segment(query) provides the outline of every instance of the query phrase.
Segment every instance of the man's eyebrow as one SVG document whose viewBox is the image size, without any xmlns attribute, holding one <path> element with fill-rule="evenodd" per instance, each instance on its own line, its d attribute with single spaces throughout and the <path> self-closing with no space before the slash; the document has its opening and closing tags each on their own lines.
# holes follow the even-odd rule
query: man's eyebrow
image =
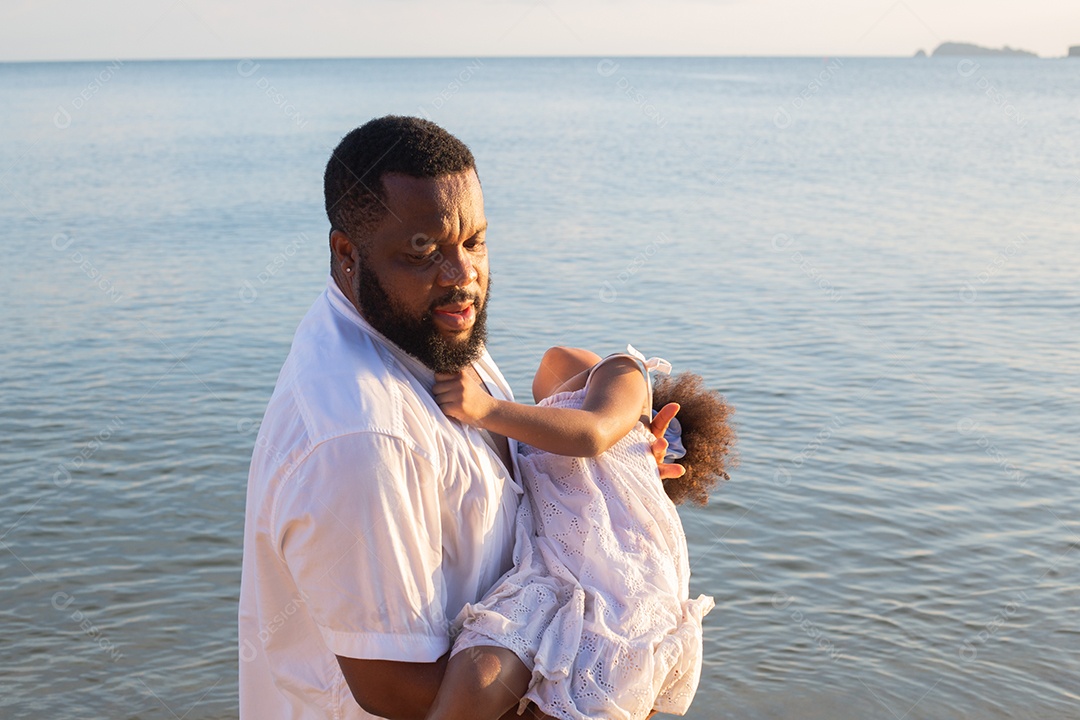
<svg viewBox="0 0 1080 720">
<path fill-rule="evenodd" d="M 433 244 L 437 245 L 441 243 L 438 239 L 421 233 L 413 236 L 405 240 L 405 244 L 414 249 L 423 248 Z M 481 226 L 471 235 L 466 239 L 473 239 L 485 233 L 488 228 L 488 222 L 486 222 Z"/>
</svg>

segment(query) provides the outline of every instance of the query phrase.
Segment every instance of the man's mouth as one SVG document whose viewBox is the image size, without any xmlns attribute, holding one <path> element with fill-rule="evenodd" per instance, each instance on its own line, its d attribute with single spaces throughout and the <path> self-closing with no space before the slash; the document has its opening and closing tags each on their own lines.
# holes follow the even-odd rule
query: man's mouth
<svg viewBox="0 0 1080 720">
<path fill-rule="evenodd" d="M 447 304 L 433 309 L 433 317 L 442 325 L 453 331 L 462 331 L 468 329 L 475 322 L 476 312 L 474 302 L 470 300 L 463 302 Z"/>
</svg>

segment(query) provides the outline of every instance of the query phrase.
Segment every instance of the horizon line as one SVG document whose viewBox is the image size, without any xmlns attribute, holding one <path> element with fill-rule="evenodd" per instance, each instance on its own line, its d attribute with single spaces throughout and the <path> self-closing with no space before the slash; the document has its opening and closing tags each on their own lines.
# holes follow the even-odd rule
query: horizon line
<svg viewBox="0 0 1080 720">
<path fill-rule="evenodd" d="M 376 60 L 458 60 L 481 59 L 504 60 L 553 59 L 626 59 L 646 58 L 665 59 L 827 59 L 834 58 L 857 59 L 908 59 L 929 60 L 935 58 L 931 52 L 919 57 L 916 51 L 906 55 L 889 55 L 797 54 L 787 55 L 751 54 L 729 55 L 697 54 L 643 54 L 635 55 L 613 54 L 565 55 L 554 54 L 546 55 L 440 55 L 422 56 L 391 55 L 261 56 L 175 57 L 98 57 L 67 59 L 0 59 L 0 65 L 120 62 L 126 63 L 179 62 L 274 61 Z M 1067 54 L 1052 56 L 1025 56 L 1013 57 L 989 55 L 979 55 L 980 58 L 1001 57 L 1011 60 L 1045 60 L 1068 59 L 1072 57 Z M 946 58 L 961 57 L 949 54 Z"/>
</svg>

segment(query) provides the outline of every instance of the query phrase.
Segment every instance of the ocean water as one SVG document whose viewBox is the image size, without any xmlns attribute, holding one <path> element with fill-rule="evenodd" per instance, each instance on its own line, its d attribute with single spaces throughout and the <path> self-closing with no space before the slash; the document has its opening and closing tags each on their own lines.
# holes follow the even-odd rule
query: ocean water
<svg viewBox="0 0 1080 720">
<path fill-rule="evenodd" d="M 612 353 L 627 343 L 703 375 L 737 407 L 741 465 L 706 508 L 683 507 L 696 592 L 716 597 L 706 624 L 704 671 L 690 718 L 1070 718 L 1080 708 L 1080 61 L 984 59 L 467 59 L 26 64 L 0 64 L 0 216 L 2 497 L 0 523 L 0 717 L 227 718 L 237 715 L 236 625 L 246 471 L 258 424 L 297 323 L 326 282 L 327 253 L 320 177 L 329 151 L 345 131 L 385 113 L 429 115 L 472 146 L 484 186 L 493 270 L 491 350 L 517 392 L 526 398 L 534 366 L 546 346 L 570 343 Z"/>
</svg>

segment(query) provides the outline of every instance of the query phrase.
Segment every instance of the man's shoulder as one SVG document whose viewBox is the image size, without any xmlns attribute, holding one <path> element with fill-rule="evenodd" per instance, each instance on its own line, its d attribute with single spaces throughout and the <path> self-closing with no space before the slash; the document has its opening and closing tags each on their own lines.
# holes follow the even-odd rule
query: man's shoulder
<svg viewBox="0 0 1080 720">
<path fill-rule="evenodd" d="M 262 429 L 272 441 L 290 446 L 294 452 L 305 454 L 321 444 L 343 437 L 365 434 L 373 434 L 395 438 L 424 454 L 423 448 L 429 447 L 434 424 L 433 411 L 439 410 L 432 399 L 423 396 L 403 368 L 379 341 L 335 310 L 324 294 L 315 304 L 298 327 L 291 350 L 284 364 L 265 414 Z"/>
<path fill-rule="evenodd" d="M 441 463 L 436 452 L 434 423 L 415 410 L 417 398 L 407 398 L 411 391 L 374 345 L 358 337 L 346 364 L 333 355 L 343 350 L 322 346 L 322 352 L 303 355 L 290 354 L 268 406 L 255 445 L 249 476 L 249 496 L 268 511 L 267 519 L 273 523 L 284 496 L 300 507 L 318 506 L 322 499 L 347 486 L 357 490 L 357 480 L 383 468 L 412 467 L 428 478 Z"/>
<path fill-rule="evenodd" d="M 395 410 L 402 402 L 401 379 L 389 356 L 370 335 L 338 314 L 323 295 L 307 315 L 297 330 L 292 347 L 282 369 L 274 395 L 290 395 L 316 442 L 328 436 L 371 429 L 387 432 Z"/>
</svg>

